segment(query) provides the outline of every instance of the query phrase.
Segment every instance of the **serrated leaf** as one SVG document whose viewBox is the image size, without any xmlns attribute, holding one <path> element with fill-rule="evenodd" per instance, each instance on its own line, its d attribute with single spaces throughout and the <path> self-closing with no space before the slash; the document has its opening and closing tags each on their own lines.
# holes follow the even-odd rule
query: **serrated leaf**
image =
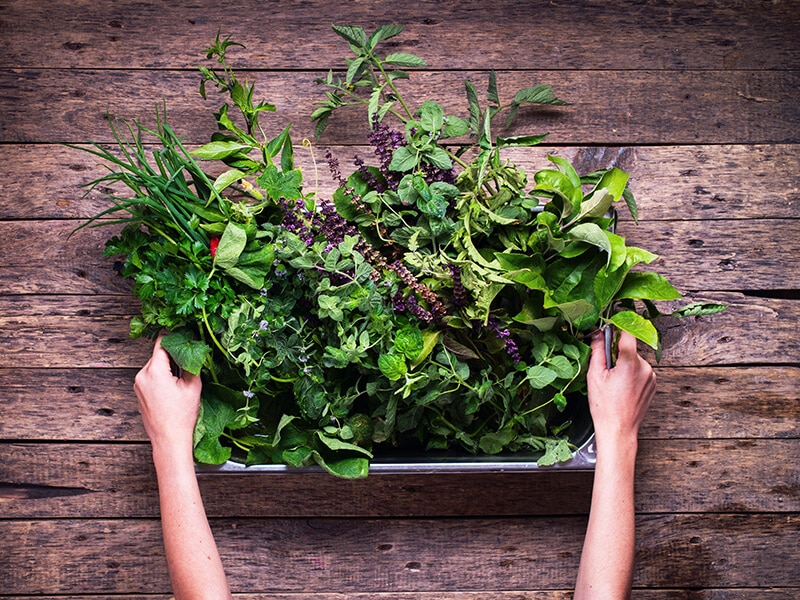
<svg viewBox="0 0 800 600">
<path fill-rule="evenodd" d="M 382 41 L 394 37 L 403 31 L 405 27 L 391 24 L 386 24 L 378 27 L 369 37 L 367 45 L 369 49 L 373 49 Z"/>
<path fill-rule="evenodd" d="M 398 52 L 396 53 L 392 53 L 386 56 L 384 60 L 385 63 L 403 67 L 424 67 L 428 65 L 423 59 L 413 54 L 402 52 Z"/>
<path fill-rule="evenodd" d="M 398 354 L 380 354 L 378 361 L 378 367 L 385 377 L 392 381 L 397 381 L 407 373 L 408 369 L 404 357 Z"/>
<path fill-rule="evenodd" d="M 344 39 L 349 43 L 362 48 L 366 46 L 367 40 L 365 32 L 363 28 L 357 26 L 347 25 L 337 25 L 333 24 L 332 28 L 335 33 Z"/>
<path fill-rule="evenodd" d="M 517 105 L 525 103 L 545 104 L 554 105 L 567 105 L 568 103 L 555 97 L 552 91 L 552 86 L 547 84 L 541 84 L 535 86 L 522 89 L 517 92 L 514 97 L 512 103 Z"/>
<path fill-rule="evenodd" d="M 507 137 L 496 137 L 496 143 L 498 148 L 513 147 L 528 147 L 540 144 L 549 134 L 543 134 L 541 135 L 526 135 Z"/>
<path fill-rule="evenodd" d="M 500 102 L 498 94 L 496 78 L 496 74 L 494 70 L 491 70 L 489 76 L 489 80 L 487 92 L 487 100 L 495 104 L 496 105 L 500 105 Z"/>
<path fill-rule="evenodd" d="M 417 165 L 417 157 L 415 152 L 407 146 L 399 146 L 394 152 L 389 167 L 390 170 L 401 172 L 406 172 L 411 170 Z"/>
<path fill-rule="evenodd" d="M 469 127 L 470 131 L 473 135 L 478 136 L 480 132 L 481 114 L 480 104 L 476 87 L 471 81 L 467 80 L 465 83 L 470 118 L 469 119 Z"/>
</svg>

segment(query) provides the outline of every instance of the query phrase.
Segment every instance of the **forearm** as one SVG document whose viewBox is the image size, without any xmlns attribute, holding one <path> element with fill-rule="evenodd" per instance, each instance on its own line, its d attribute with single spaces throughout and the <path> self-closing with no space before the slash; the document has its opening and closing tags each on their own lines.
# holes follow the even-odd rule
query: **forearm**
<svg viewBox="0 0 800 600">
<path fill-rule="evenodd" d="M 207 520 L 194 469 L 191 454 L 178 454 L 154 448 L 153 455 L 158 481 L 164 546 L 174 594 L 177 600 L 207 598 L 230 598 L 230 592 L 214 538 Z"/>
<path fill-rule="evenodd" d="M 634 475 L 637 443 L 634 437 L 625 441 L 616 440 L 606 444 L 604 440 L 598 440 L 597 457 L 590 516 L 576 584 L 575 600 L 598 599 L 620 599 L 629 597 L 633 572 L 635 545 L 634 500 Z"/>
</svg>

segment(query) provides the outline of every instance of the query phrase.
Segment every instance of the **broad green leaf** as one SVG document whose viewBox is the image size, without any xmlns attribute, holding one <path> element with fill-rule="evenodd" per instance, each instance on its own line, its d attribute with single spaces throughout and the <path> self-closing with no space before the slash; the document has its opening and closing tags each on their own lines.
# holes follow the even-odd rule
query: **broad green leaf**
<svg viewBox="0 0 800 600">
<path fill-rule="evenodd" d="M 231 277 L 247 285 L 253 289 L 260 290 L 264 285 L 265 273 L 263 269 L 251 267 L 242 267 L 234 266 L 225 269 L 225 273 Z"/>
<path fill-rule="evenodd" d="M 597 190 L 585 197 L 581 205 L 580 212 L 576 219 L 577 220 L 587 217 L 590 218 L 598 218 L 602 217 L 607 213 L 613 202 L 613 197 L 605 187 Z"/>
<path fill-rule="evenodd" d="M 317 452 L 313 450 L 312 455 L 317 463 L 333 475 L 346 479 L 354 479 L 367 477 L 369 468 L 369 459 L 362 457 L 353 457 L 335 460 L 326 460 Z"/>
<path fill-rule="evenodd" d="M 460 137 L 467 134 L 469 130 L 469 123 L 465 120 L 459 117 L 452 115 L 446 117 L 445 122 L 443 137 L 448 138 L 453 138 Z"/>
<path fill-rule="evenodd" d="M 408 369 L 403 355 L 395 354 L 380 354 L 378 361 L 378 367 L 385 377 L 392 381 L 397 381 L 407 373 Z"/>
<path fill-rule="evenodd" d="M 245 175 L 243 172 L 237 169 L 231 169 L 226 171 L 217 177 L 214 182 L 213 185 L 214 190 L 220 193 L 231 185 L 242 179 Z"/>
<path fill-rule="evenodd" d="M 409 171 L 416 167 L 417 161 L 417 155 L 409 146 L 399 146 L 394 152 L 389 167 L 390 170 L 401 172 Z"/>
<path fill-rule="evenodd" d="M 608 255 L 607 262 L 610 262 L 611 254 L 611 244 L 604 230 L 594 223 L 581 223 L 573 227 L 566 233 L 566 239 L 585 242 L 598 247 L 605 251 Z"/>
<path fill-rule="evenodd" d="M 575 376 L 578 369 L 577 365 L 569 360 L 566 356 L 560 355 L 554 355 L 548 359 L 547 364 L 549 369 L 553 370 L 560 379 L 570 379 Z"/>
<path fill-rule="evenodd" d="M 402 52 L 398 52 L 396 53 L 392 53 L 386 56 L 384 60 L 385 63 L 403 67 L 423 67 L 428 64 L 421 58 L 413 54 Z"/>
<path fill-rule="evenodd" d="M 621 311 L 611 316 L 610 321 L 618 328 L 629 333 L 654 349 L 658 347 L 658 332 L 652 323 L 634 311 Z"/>
<path fill-rule="evenodd" d="M 445 170 L 451 169 L 453 165 L 450 157 L 444 149 L 440 147 L 435 147 L 432 151 L 425 153 L 425 158 L 435 166 L 440 169 Z"/>
<path fill-rule="evenodd" d="M 203 365 L 211 351 L 210 347 L 200 341 L 195 341 L 190 333 L 185 331 L 180 331 L 164 336 L 161 340 L 161 346 L 165 349 L 180 368 L 194 375 L 199 375 Z"/>
<path fill-rule="evenodd" d="M 595 306 L 586 300 L 582 299 L 556 304 L 547 301 L 549 296 L 546 293 L 544 306 L 547 308 L 554 308 L 560 311 L 566 320 L 573 324 L 576 327 L 583 328 L 583 322 L 587 320 L 595 320 L 599 315 L 599 311 Z"/>
<path fill-rule="evenodd" d="M 553 155 L 547 155 L 547 158 L 557 166 L 559 170 L 567 176 L 574 187 L 580 190 L 581 186 L 581 179 L 570 162 L 563 158 Z"/>
<path fill-rule="evenodd" d="M 481 110 L 476 87 L 471 81 L 467 80 L 465 83 L 470 118 L 469 119 L 469 127 L 472 134 L 476 136 L 480 135 Z"/>
<path fill-rule="evenodd" d="M 615 202 L 621 198 L 625 189 L 629 178 L 629 174 L 615 167 L 606 171 L 602 176 L 599 182 L 596 184 L 595 189 L 599 190 L 604 188 L 612 195 Z"/>
<path fill-rule="evenodd" d="M 492 432 L 482 435 L 478 444 L 482 452 L 488 455 L 492 455 L 500 453 L 515 437 L 514 431 L 510 428 L 504 428 L 497 432 Z"/>
<path fill-rule="evenodd" d="M 605 234 L 609 241 L 611 248 L 611 259 L 607 269 L 612 271 L 617 270 L 627 263 L 627 248 L 623 237 L 606 230 Z"/>
<path fill-rule="evenodd" d="M 220 401 L 206 390 L 201 395 L 201 406 L 194 434 L 194 455 L 197 461 L 204 464 L 222 464 L 230 458 L 232 449 L 224 447 L 220 444 L 219 439 L 226 427 L 236 419 L 236 410 L 229 404 Z"/>
<path fill-rule="evenodd" d="M 635 299 L 662 300 L 674 300 L 683 296 L 669 282 L 666 278 L 656 273 L 650 272 L 634 272 L 628 274 L 623 283 L 620 289 L 615 296 L 616 299 L 628 298 Z"/>
<path fill-rule="evenodd" d="M 227 269 L 235 266 L 247 243 L 247 235 L 244 227 L 236 223 L 230 222 L 227 226 L 220 239 L 214 259 L 214 266 L 224 269 Z"/>
<path fill-rule="evenodd" d="M 552 383 L 558 376 L 556 372 L 542 365 L 537 365 L 529 368 L 526 371 L 526 379 L 534 389 L 543 389 Z"/>
<path fill-rule="evenodd" d="M 192 155 L 204 160 L 220 160 L 226 158 L 235 154 L 242 153 L 246 154 L 252 150 L 252 146 L 232 141 L 214 141 L 196 149 L 191 152 Z"/>
<path fill-rule="evenodd" d="M 628 268 L 641 263 L 649 264 L 658 258 L 658 255 L 652 253 L 646 250 L 637 247 L 629 246 L 626 249 L 626 263 Z"/>
<path fill-rule="evenodd" d="M 438 103 L 431 101 L 424 101 L 418 112 L 420 125 L 423 130 L 430 133 L 436 133 L 440 131 L 444 124 L 444 112 L 442 108 Z"/>
</svg>

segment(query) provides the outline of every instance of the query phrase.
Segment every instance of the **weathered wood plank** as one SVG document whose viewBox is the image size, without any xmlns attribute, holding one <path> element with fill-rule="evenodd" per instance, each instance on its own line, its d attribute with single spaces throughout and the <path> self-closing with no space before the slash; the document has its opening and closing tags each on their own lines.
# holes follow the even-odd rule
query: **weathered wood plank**
<svg viewBox="0 0 800 600">
<path fill-rule="evenodd" d="M 649 439 L 701 439 L 796 438 L 800 406 L 800 367 L 711 367 L 695 368 L 657 367 L 658 383 L 657 394 L 641 430 L 641 437 Z M 131 390 L 135 369 L 46 369 L 13 368 L 0 370 L 0 388 L 2 392 L 3 418 L 0 422 L 0 440 L 64 440 L 87 441 L 99 440 L 146 441 L 147 437 L 139 417 L 136 400 Z"/>
<path fill-rule="evenodd" d="M 510 133 L 550 131 L 550 143 L 603 145 L 666 144 L 797 143 L 800 139 L 800 105 L 796 101 L 796 91 L 800 84 L 800 71 L 602 71 L 517 71 L 497 73 L 501 89 L 513 89 L 543 83 L 552 83 L 556 94 L 574 105 L 547 110 L 521 109 L 518 121 Z M 155 103 L 165 100 L 173 129 L 193 143 L 204 143 L 215 129 L 212 113 L 219 107 L 217 96 L 205 103 L 197 94 L 198 76 L 192 73 L 169 71 L 125 71 L 16 69 L 0 72 L 0 108 L 5 116 L 0 123 L 0 142 L 62 142 L 111 141 L 106 112 L 155 126 Z M 267 98 L 279 111 L 269 122 L 276 133 L 291 121 L 297 139 L 314 135 L 309 116 L 324 92 L 313 82 L 322 72 L 254 72 L 251 76 L 259 82 L 257 96 Z M 413 106 L 427 98 L 437 98 L 448 112 L 467 115 L 462 82 L 469 77 L 483 86 L 488 73 L 419 72 L 404 89 L 404 96 Z M 323 140 L 327 143 L 363 143 L 368 126 L 365 114 L 333 117 Z"/>
<path fill-rule="evenodd" d="M 641 221 L 664 220 L 795 218 L 800 216 L 800 159 L 795 145 L 723 145 L 717 146 L 574 147 L 566 148 L 545 147 L 508 150 L 507 155 L 528 172 L 553 166 L 544 157 L 549 152 L 571 159 L 582 174 L 614 165 L 631 173 L 631 186 L 636 196 Z M 61 146 L 20 144 L 16 145 L 0 145 L 0 164 L 4 165 L 0 180 L 4 193 L 0 197 L 0 219 L 86 219 L 111 206 L 98 192 L 84 198 L 82 186 L 107 172 L 95 157 L 81 151 Z M 371 147 L 331 147 L 344 168 L 355 155 L 372 157 Z M 296 161 L 308 179 L 306 188 L 314 188 L 314 165 L 308 152 L 302 148 L 296 148 Z M 324 163 L 317 166 L 320 174 L 318 194 L 328 198 L 336 188 Z M 321 161 L 327 146 L 315 146 L 314 155 Z M 620 219 L 629 220 L 627 210 L 620 209 Z"/>
<path fill-rule="evenodd" d="M 322 473 L 200 473 L 199 479 L 209 514 L 220 517 L 285 517 L 340 516 L 419 517 L 547 515 L 582 514 L 588 513 L 592 473 L 544 470 L 530 473 L 373 474 L 365 480 L 344 481 Z M 717 512 L 759 513 L 800 511 L 799 440 L 746 440 L 642 440 L 637 469 L 636 510 L 641 514 Z M 150 517 L 159 515 L 156 486 L 148 444 L 27 444 L 2 445 L 3 463 L 0 467 L 0 503 L 6 518 L 55 517 L 59 518 Z"/>
<path fill-rule="evenodd" d="M 355 23 L 371 30 L 379 23 L 407 24 L 407 31 L 391 47 L 417 52 L 438 68 L 475 68 L 490 59 L 499 68 L 621 68 L 786 69 L 799 63 L 794 36 L 799 25 L 797 2 L 729 4 L 711 1 L 695 2 L 622 3 L 613 12 L 601 1 L 564 4 L 520 3 L 502 0 L 488 4 L 478 0 L 444 3 L 427 0 L 415 3 L 413 14 L 397 2 L 304 2 L 275 12 L 256 2 L 219 2 L 201 6 L 183 1 L 160 6 L 130 2 L 53 1 L 45 7 L 33 0 L 11 2 L 1 16 L 8 50 L 0 63 L 2 67 L 26 66 L 55 68 L 90 67 L 137 68 L 194 67 L 219 29 L 249 47 L 239 53 L 247 63 L 276 68 L 327 68 L 329 56 L 341 56 L 343 45 L 330 29 L 329 23 Z M 582 23 L 589 23 L 578 37 L 570 34 Z M 609 44 L 607 31 L 619 32 Z"/>
<path fill-rule="evenodd" d="M 797 219 L 754 219 L 726 221 L 648 221 L 635 225 L 631 221 L 619 225 L 617 232 L 626 238 L 629 245 L 642 247 L 661 256 L 648 267 L 666 276 L 682 292 L 707 291 L 800 290 L 800 239 Z M 115 258 L 103 258 L 103 246 L 118 230 L 117 225 L 83 230 L 69 237 L 77 225 L 75 221 L 32 220 L 3 222 L 4 242 L 0 247 L 0 290 L 5 294 L 78 294 L 127 293 L 128 285 L 114 270 Z"/>
<path fill-rule="evenodd" d="M 480 592 L 394 592 L 310 593 L 306 592 L 269 594 L 269 600 L 466 600 L 485 600 L 489 597 L 493 600 L 572 600 L 573 592 L 569 590 L 528 591 L 485 590 Z M 797 598 L 800 594 L 800 588 L 760 589 L 749 588 L 699 589 L 694 588 L 690 591 L 641 589 L 634 589 L 631 596 L 632 600 L 783 600 Z M 39 596 L 4 596 L 8 600 L 98 600 L 126 600 L 135 597 L 128 595 Z M 235 600 L 265 600 L 265 596 L 261 594 L 233 593 Z M 134 596 L 138 599 L 157 600 L 168 600 L 172 595 L 147 594 Z"/>
<path fill-rule="evenodd" d="M 25 310 L 17 299 L 10 303 L 0 296 L 0 345 L 5 350 L 0 357 L 0 368 L 53 368 L 66 369 L 101 367 L 139 368 L 150 355 L 150 343 L 146 340 L 129 341 L 128 318 L 122 315 L 91 316 L 101 312 L 105 297 L 81 296 L 73 299 L 63 296 L 58 298 L 71 308 L 42 316 L 41 309 Z M 750 297 L 731 293 L 688 295 L 683 302 L 698 301 L 728 303 L 727 311 L 710 317 L 679 319 L 664 318 L 657 323 L 664 333 L 664 350 L 660 364 L 666 366 L 760 365 L 764 364 L 796 366 L 800 348 L 797 332 L 800 304 L 794 300 Z M 652 353 L 644 354 L 653 360 Z"/>
<path fill-rule="evenodd" d="M 212 525 L 233 590 L 253 593 L 280 592 L 325 592 L 462 591 L 546 589 L 562 590 L 573 585 L 586 522 L 583 516 L 541 519 L 403 520 L 287 520 L 283 519 L 213 520 Z M 169 588 L 158 520 L 46 520 L 0 522 L 1 538 L 16 541 L 16 547 L 0 565 L 0 575 L 8 594 L 76 594 L 89 590 L 95 593 L 166 593 Z M 800 517 L 796 515 L 661 515 L 638 517 L 637 569 L 633 586 L 715 588 L 761 585 L 779 587 L 796 585 L 797 568 L 795 554 Z"/>
</svg>

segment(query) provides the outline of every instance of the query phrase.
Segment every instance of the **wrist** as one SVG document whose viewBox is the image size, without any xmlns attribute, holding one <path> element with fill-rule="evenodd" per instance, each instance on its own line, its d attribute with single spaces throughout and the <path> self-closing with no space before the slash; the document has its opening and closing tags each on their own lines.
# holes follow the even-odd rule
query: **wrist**
<svg viewBox="0 0 800 600">
<path fill-rule="evenodd" d="M 186 442 L 173 441 L 169 442 L 152 442 L 152 455 L 154 464 L 157 471 L 181 469 L 194 469 L 194 461 L 191 441 Z"/>
</svg>

